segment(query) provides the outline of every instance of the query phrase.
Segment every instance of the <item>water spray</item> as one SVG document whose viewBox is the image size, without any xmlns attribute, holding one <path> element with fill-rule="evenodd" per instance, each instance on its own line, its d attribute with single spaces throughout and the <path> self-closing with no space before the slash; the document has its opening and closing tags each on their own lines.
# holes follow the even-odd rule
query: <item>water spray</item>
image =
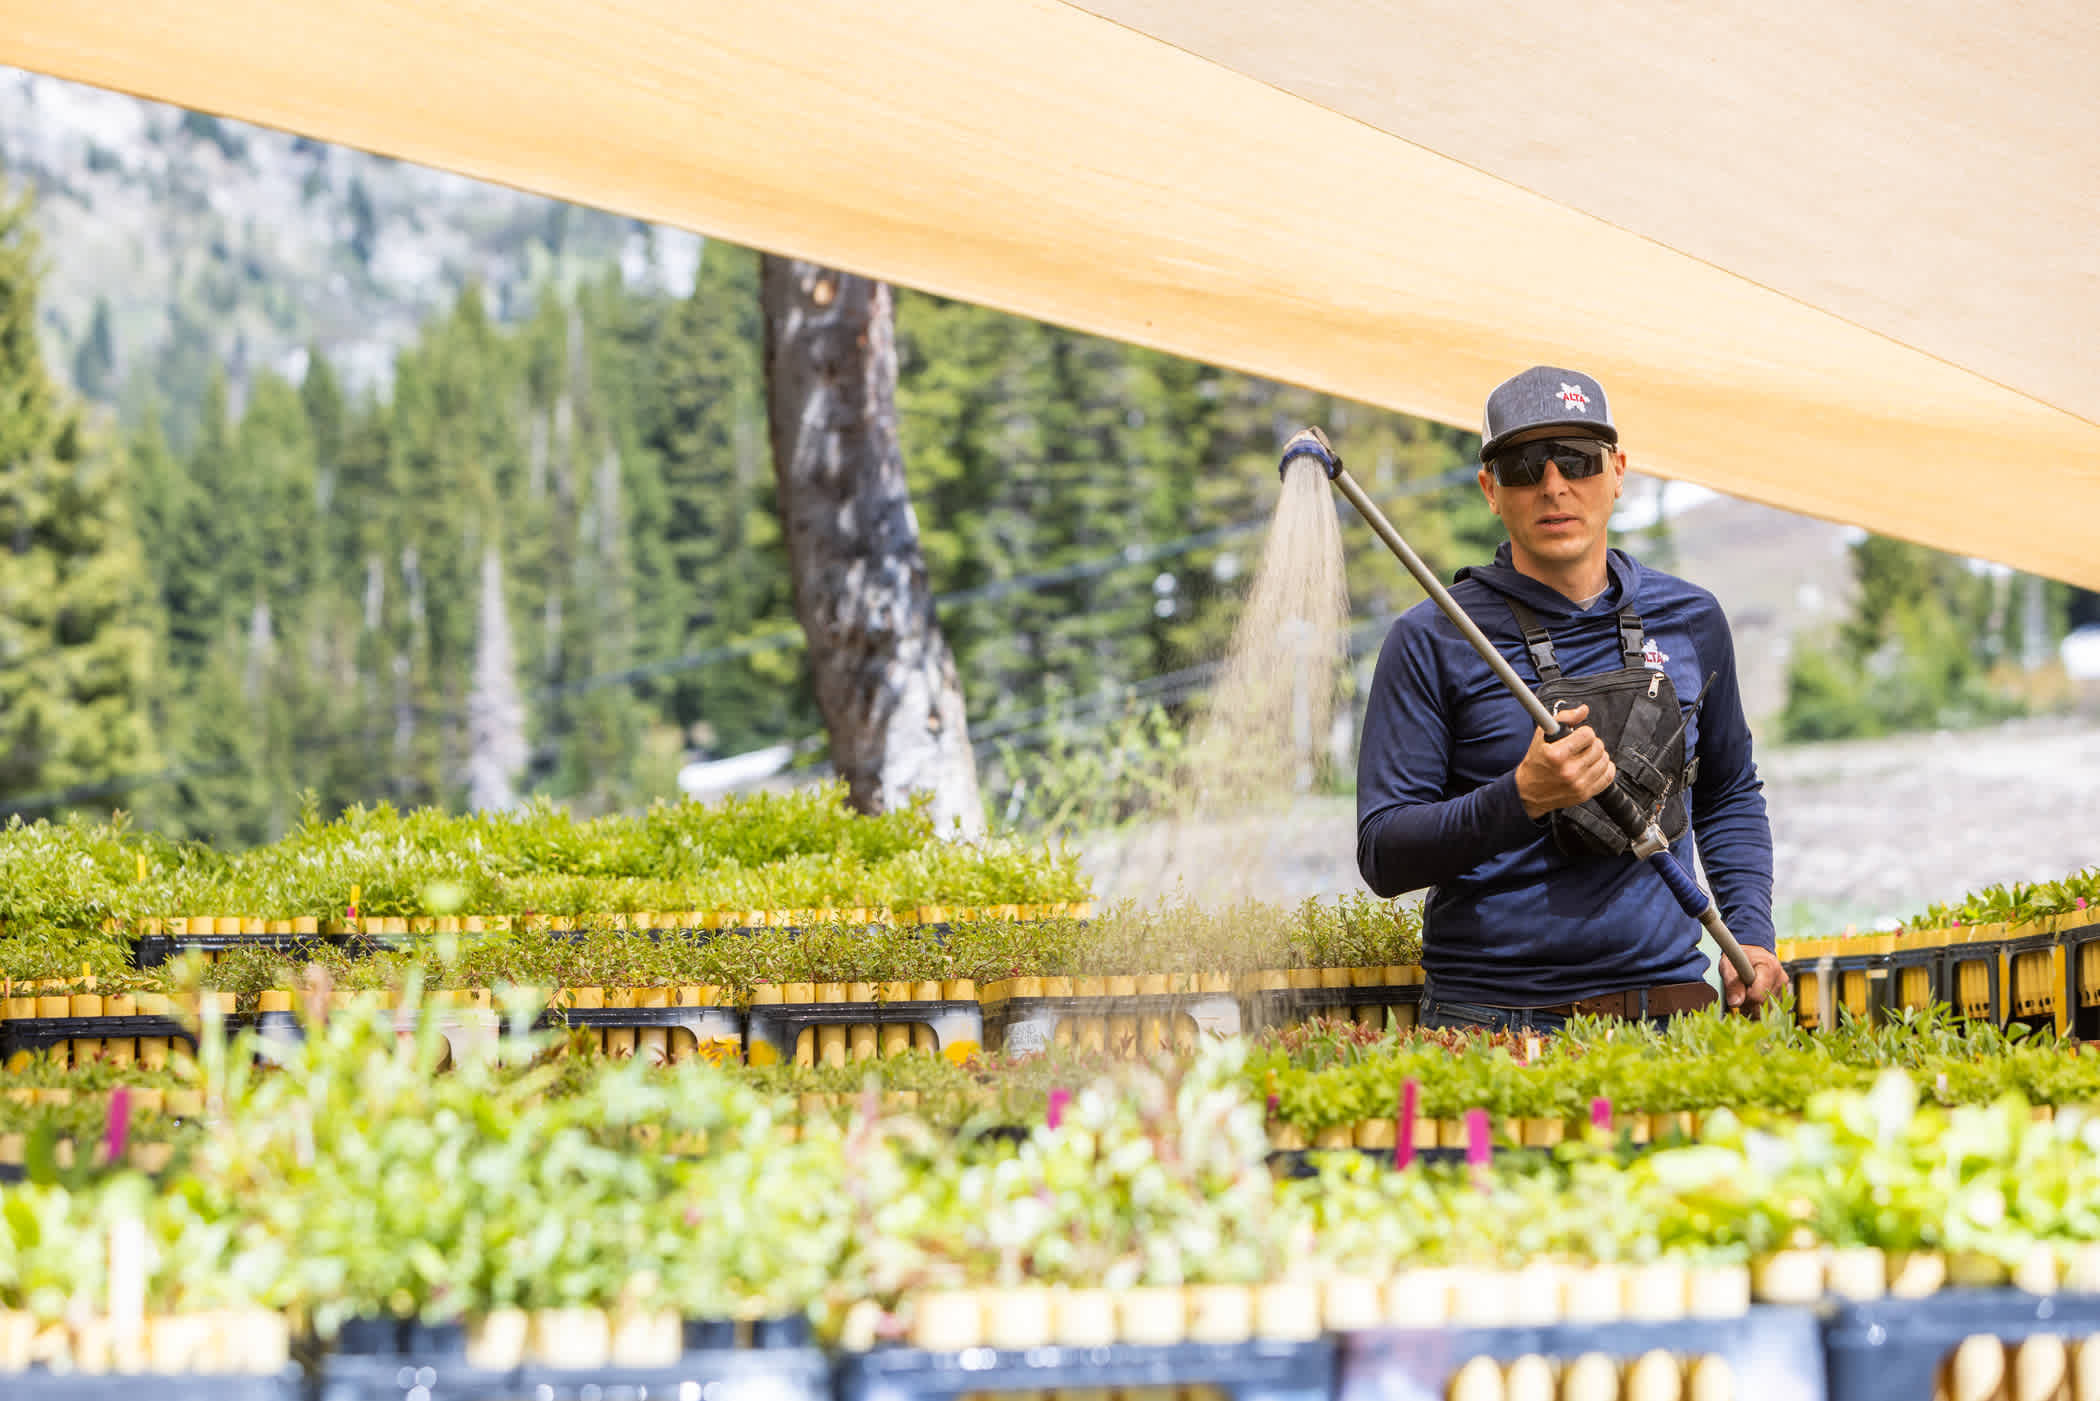
<svg viewBox="0 0 2100 1401">
<path fill-rule="evenodd" d="M 1317 464 L 1344 498 L 1348 500 L 1540 727 L 1548 744 L 1570 733 L 1517 673 L 1343 466 L 1341 459 L 1319 428 L 1312 428 L 1294 438 L 1285 451 L 1278 471 L 1287 480 L 1292 463 L 1305 458 Z M 1754 982 L 1754 971 L 1746 954 L 1725 923 L 1715 902 L 1673 855 L 1657 822 L 1643 815 L 1625 793 L 1612 785 L 1596 796 L 1597 805 L 1628 837 L 1634 858 L 1649 861 L 1687 915 L 1698 918 L 1747 988 Z"/>
</svg>

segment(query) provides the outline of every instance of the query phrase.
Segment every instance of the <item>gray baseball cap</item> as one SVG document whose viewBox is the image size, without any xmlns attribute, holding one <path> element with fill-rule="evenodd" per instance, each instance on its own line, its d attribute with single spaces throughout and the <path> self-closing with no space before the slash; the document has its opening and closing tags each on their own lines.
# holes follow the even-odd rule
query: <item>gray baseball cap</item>
<svg viewBox="0 0 2100 1401">
<path fill-rule="evenodd" d="M 1557 429 L 1617 444 L 1618 436 L 1603 389 L 1593 378 L 1576 371 L 1537 365 L 1506 380 L 1489 393 L 1484 412 L 1482 455 L 1483 462 L 1520 435 L 1540 436 L 1536 430 Z"/>
</svg>

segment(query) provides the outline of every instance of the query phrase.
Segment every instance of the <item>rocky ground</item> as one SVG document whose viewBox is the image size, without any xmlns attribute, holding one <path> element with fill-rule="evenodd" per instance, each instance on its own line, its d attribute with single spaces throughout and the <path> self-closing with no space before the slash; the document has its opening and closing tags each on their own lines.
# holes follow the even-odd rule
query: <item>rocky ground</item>
<svg viewBox="0 0 2100 1401">
<path fill-rule="evenodd" d="M 1782 933 L 1807 934 L 1892 921 L 1991 882 L 2048 880 L 2100 862 L 2100 717 L 2031 719 L 1988 730 L 1767 749 L 1759 759 L 1775 839 L 1775 918 Z M 1282 819 L 1256 823 L 1137 828 L 1083 844 L 1086 865 L 1103 899 L 1151 899 L 1180 885 L 1194 895 L 1252 894 L 1274 901 L 1362 889 L 1355 867 L 1353 799 L 1305 799 Z"/>
</svg>

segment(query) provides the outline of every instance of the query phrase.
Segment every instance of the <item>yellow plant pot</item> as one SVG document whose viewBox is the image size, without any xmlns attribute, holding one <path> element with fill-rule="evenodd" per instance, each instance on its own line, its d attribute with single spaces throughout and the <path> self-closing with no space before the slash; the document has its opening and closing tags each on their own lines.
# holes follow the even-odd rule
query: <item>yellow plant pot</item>
<svg viewBox="0 0 2100 1401">
<path fill-rule="evenodd" d="M 983 1316 L 985 1345 L 999 1349 L 1027 1349 L 1049 1346 L 1054 1334 L 1052 1292 L 1044 1287 L 985 1290 L 983 1297 Z"/>
<path fill-rule="evenodd" d="M 683 1352 L 683 1331 L 681 1319 L 675 1311 L 620 1310 L 612 1316 L 609 1356 L 614 1368 L 658 1368 L 675 1366 Z"/>
<path fill-rule="evenodd" d="M 830 1067 L 842 1067 L 846 1064 L 850 1040 L 850 1030 L 848 1024 L 826 1024 L 815 1027 L 817 1063 Z M 834 982 L 818 984 L 816 1001 L 823 1004 L 842 1004 L 848 1001 L 846 984 Z"/>
<path fill-rule="evenodd" d="M 465 1350 L 468 1367 L 485 1371 L 509 1371 L 521 1365 L 525 1358 L 531 1333 L 531 1318 L 523 1309 L 503 1308 L 467 1321 L 465 1329 Z"/>
<path fill-rule="evenodd" d="M 603 1368 L 610 1359 L 611 1337 L 609 1320 L 602 1310 L 587 1308 L 554 1308 L 535 1310 L 532 1314 L 528 1354 L 535 1360 L 551 1368 L 580 1371 Z"/>
<path fill-rule="evenodd" d="M 1105 1289 L 1077 1288 L 1055 1291 L 1052 1302 L 1053 1343 L 1067 1347 L 1106 1347 L 1117 1341 L 1118 1325 L 1115 1293 Z"/>
<path fill-rule="evenodd" d="M 1825 1255 L 1825 1288 L 1830 1294 L 1849 1301 L 1862 1302 L 1880 1299 L 1888 1292 L 1888 1259 L 1880 1248 L 1868 1246 L 1834 1248 Z"/>
<path fill-rule="evenodd" d="M 1187 1333 L 1186 1302 L 1182 1289 L 1151 1286 L 1137 1286 L 1120 1291 L 1116 1296 L 1118 1332 L 1124 1343 L 1159 1346 L 1176 1344 L 1185 1340 Z"/>
<path fill-rule="evenodd" d="M 1508 1312 L 1512 1326 L 1542 1327 L 1557 1324 L 1566 1316 L 1567 1269 L 1556 1261 L 1537 1260 L 1504 1274 L 1503 1279 L 1508 1295 Z"/>
<path fill-rule="evenodd" d="M 978 1293 L 971 1291 L 946 1291 L 919 1295 L 914 1299 L 909 1336 L 911 1346 L 933 1352 L 957 1352 L 981 1346 L 984 1334 L 982 1305 Z"/>
<path fill-rule="evenodd" d="M 1189 1285 L 1183 1289 L 1186 1337 L 1190 1342 L 1216 1344 L 1240 1344 L 1249 1341 L 1255 1330 L 1255 1302 L 1252 1291 L 1246 1285 Z"/>
<path fill-rule="evenodd" d="M 605 1054 L 616 1059 L 629 1059 L 635 1054 L 638 1043 L 637 1029 L 632 1027 L 608 1027 L 603 1032 L 602 1043 Z M 637 1004 L 637 989 L 630 987 L 606 988 L 606 1005 L 608 1009 L 633 1009 Z"/>
<path fill-rule="evenodd" d="M 1254 1334 L 1264 1340 L 1289 1342 L 1312 1341 L 1319 1337 L 1321 1329 L 1321 1299 L 1319 1287 L 1308 1281 L 1276 1281 L 1256 1287 L 1254 1291 Z"/>
<path fill-rule="evenodd" d="M 1822 1257 L 1814 1250 L 1781 1250 L 1765 1256 L 1751 1263 L 1753 1296 L 1764 1302 L 1805 1306 L 1818 1302 L 1824 1293 L 1825 1273 Z"/>
<path fill-rule="evenodd" d="M 1687 1316 L 1699 1319 L 1720 1319 L 1740 1317 L 1747 1313 L 1752 1301 L 1751 1275 L 1747 1265 L 1713 1265 L 1692 1269 L 1688 1275 Z"/>
</svg>

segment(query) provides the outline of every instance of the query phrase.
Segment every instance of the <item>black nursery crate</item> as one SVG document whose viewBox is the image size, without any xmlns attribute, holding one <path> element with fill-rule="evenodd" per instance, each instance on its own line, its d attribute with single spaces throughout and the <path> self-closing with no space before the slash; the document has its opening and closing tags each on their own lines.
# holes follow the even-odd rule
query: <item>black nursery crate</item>
<svg viewBox="0 0 2100 1401">
<path fill-rule="evenodd" d="M 658 1007 L 588 1008 L 548 1008 L 535 1022 L 536 1030 L 565 1026 L 598 1030 L 663 1028 L 688 1031 L 702 1046 L 717 1039 L 743 1041 L 745 1016 L 735 1007 L 713 1006 L 664 1006 Z"/>
<path fill-rule="evenodd" d="M 2003 955 L 2000 967 L 2003 978 L 2001 1021 L 2048 1019 L 2060 1035 L 2068 1030 L 2071 1004 L 2064 999 L 2067 979 L 2064 972 L 2066 960 L 2056 935 L 2041 934 L 2008 940 L 2000 946 Z"/>
<path fill-rule="evenodd" d="M 1157 1020 L 1165 1023 L 1185 1017 L 1194 1023 L 1200 1036 L 1233 1038 L 1242 1030 L 1241 1006 L 1234 993 L 1222 991 L 1186 991 L 1168 993 L 1015 997 L 985 1004 L 983 1026 L 993 1045 L 1008 1054 L 1027 1054 L 1046 1050 L 1055 1042 L 1058 1024 L 1066 1018 Z"/>
<path fill-rule="evenodd" d="M 1262 989 L 1247 994 L 1247 1024 L 1254 1029 L 1300 1023 L 1322 1014 L 1365 1006 L 1393 1007 L 1400 1006 L 1419 1008 L 1424 989 L 1422 984 L 1380 985 L 1382 986 Z"/>
<path fill-rule="evenodd" d="M 144 969 L 161 966 L 184 952 L 197 951 L 213 953 L 259 948 L 288 953 L 299 953 L 320 948 L 350 946 L 373 942 L 367 936 L 317 933 L 278 934 L 156 934 L 139 936 L 133 941 L 132 960 L 134 967 Z"/>
<path fill-rule="evenodd" d="M 0 1059 L 12 1058 L 17 1052 L 39 1052 L 80 1039 L 121 1040 L 142 1037 L 181 1040 L 194 1046 L 196 1037 L 175 1018 L 157 1015 L 126 1015 L 122 1016 L 11 1018 L 0 1022 Z M 243 1019 L 227 1018 L 229 1026 Z"/>
<path fill-rule="evenodd" d="M 925 1025 L 932 1031 L 941 1053 L 963 1055 L 984 1045 L 985 1016 L 975 1000 L 920 1000 L 750 1004 L 743 1013 L 746 1056 L 759 1047 L 768 1047 L 777 1063 L 791 1062 L 800 1033 L 813 1027 L 831 1025 Z"/>
<path fill-rule="evenodd" d="M 2005 1024 L 2009 1008 L 2006 972 L 2009 961 L 2005 956 L 2005 941 L 1967 943 L 1950 943 L 1944 947 L 1945 970 L 1944 983 L 1948 1002 L 1957 1016 L 2001 1026 Z M 1965 989 L 1965 983 L 1976 986 L 1976 978 L 1964 980 L 1961 972 L 1966 966 L 1979 969 L 1983 996 L 1973 999 Z"/>
<path fill-rule="evenodd" d="M 1290 1178 L 1308 1178 L 1319 1175 L 1319 1158 L 1336 1153 L 1352 1153 L 1369 1159 L 1380 1166 L 1391 1166 L 1394 1156 L 1393 1148 L 1370 1148 L 1349 1147 L 1272 1150 L 1266 1157 L 1273 1174 Z M 1425 1147 L 1414 1149 L 1413 1161 L 1420 1164 L 1462 1164 L 1467 1160 L 1468 1150 L 1464 1148 Z M 1534 1155 L 1549 1155 L 1555 1150 L 1544 1147 L 1533 1148 L 1498 1146 L 1495 1152 Z"/>
<path fill-rule="evenodd" d="M 176 1018 L 157 1015 L 46 1018 L 15 1018 L 0 1020 L 0 1060 L 8 1059 L 18 1052 L 39 1052 L 77 1040 L 124 1040 L 136 1038 L 166 1038 L 196 1045 L 196 1036 Z M 223 1023 L 229 1033 L 253 1029 L 265 1040 L 298 1040 L 303 1034 L 295 1015 L 286 1011 L 226 1016 Z"/>
<path fill-rule="evenodd" d="M 2038 1334 L 2055 1335 L 2068 1344 L 2100 1333 L 2100 1294 L 2035 1295 L 2012 1289 L 1949 1289 L 1921 1299 L 1839 1304 L 1831 1311 L 1824 1328 L 1830 1401 L 1914 1401 L 1935 1395 L 1935 1383 L 1944 1364 L 1965 1339 L 1979 1335 L 2013 1344 Z"/>
<path fill-rule="evenodd" d="M 2100 924 L 2089 924 L 2064 930 L 2058 936 L 2064 951 L 2064 983 L 2061 995 L 2072 1034 L 2083 1040 L 2100 1038 Z"/>
<path fill-rule="evenodd" d="M 1896 950 L 1887 955 L 1887 976 L 1876 984 L 1876 994 L 1870 1009 L 1877 1021 L 1886 1021 L 1903 1012 L 1921 1010 L 1935 1003 L 1950 1003 L 1949 968 L 1945 947 L 1922 947 Z"/>
<path fill-rule="evenodd" d="M 294 1367 L 280 1373 L 261 1375 L 233 1374 L 114 1374 L 54 1373 L 41 1369 L 10 1373 L 0 1371 L 0 1396 L 10 1401 L 303 1401 L 304 1389 L 300 1372 Z"/>
<path fill-rule="evenodd" d="M 1228 1392 L 1236 1401 L 1331 1401 L 1336 1358 L 1330 1341 L 1252 1342 L 1242 1344 L 1112 1345 L 1092 1348 L 1048 1347 L 1013 1350 L 978 1348 L 940 1354 L 905 1348 L 887 1348 L 841 1357 L 837 1373 L 837 1401 L 944 1401 L 969 1393 L 1082 1389 L 1205 1386 Z"/>
<path fill-rule="evenodd" d="M 688 1352 L 674 1365 L 656 1368 L 557 1369 L 531 1364 L 501 1371 L 470 1368 L 460 1354 L 329 1356 L 318 1365 L 314 1390 L 315 1401 L 659 1401 L 831 1401 L 831 1372 L 824 1354 L 812 1347 L 727 1349 Z"/>
<path fill-rule="evenodd" d="M 1841 1009 L 1864 1021 L 1887 1001 L 1891 954 L 1883 953 L 1862 953 L 1830 955 L 1826 960 L 1828 971 L 1825 975 L 1833 1006 L 1833 1019 L 1825 1024 L 1825 1030 L 1837 1026 L 1836 1010 Z"/>
<path fill-rule="evenodd" d="M 1681 1359 L 1704 1356 L 1723 1357 L 1734 1377 L 1733 1396 L 1770 1401 L 1839 1401 L 1845 1393 L 1826 1389 L 1824 1354 L 1817 1315 L 1811 1310 L 1760 1306 L 1737 1318 L 1657 1322 L 1567 1323 L 1539 1327 L 1411 1329 L 1379 1329 L 1341 1335 L 1337 1401 L 1444 1401 L 1454 1374 L 1469 1361 L 1482 1357 L 1505 1364 L 1528 1355 L 1564 1363 L 1584 1354 L 1601 1354 L 1623 1365 L 1658 1348 Z M 1930 1401 L 1930 1387 L 1903 1394 L 1906 1401 Z"/>
</svg>

